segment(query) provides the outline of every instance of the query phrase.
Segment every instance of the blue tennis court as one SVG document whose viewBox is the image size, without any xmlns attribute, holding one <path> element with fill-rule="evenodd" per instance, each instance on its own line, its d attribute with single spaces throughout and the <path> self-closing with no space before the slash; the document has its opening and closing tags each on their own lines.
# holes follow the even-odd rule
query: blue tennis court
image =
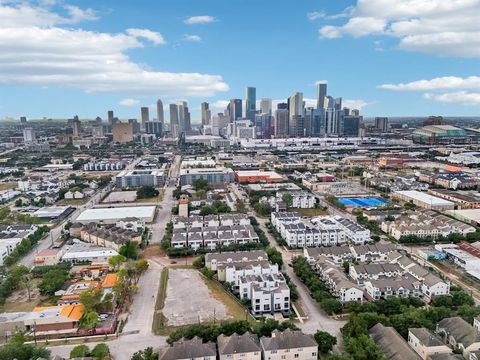
<svg viewBox="0 0 480 360">
<path fill-rule="evenodd" d="M 388 204 L 388 201 L 382 198 L 376 197 L 369 197 L 365 198 L 340 198 L 337 200 L 345 206 L 350 207 L 369 207 L 384 206 Z"/>
</svg>

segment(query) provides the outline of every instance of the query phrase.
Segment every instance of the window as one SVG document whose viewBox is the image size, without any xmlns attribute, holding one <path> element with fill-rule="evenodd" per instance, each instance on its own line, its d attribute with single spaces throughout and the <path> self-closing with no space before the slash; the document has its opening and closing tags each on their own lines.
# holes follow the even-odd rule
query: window
<svg viewBox="0 0 480 360">
<path fill-rule="evenodd" d="M 282 360 L 286 359 L 286 355 L 282 355 L 281 358 Z"/>
<path fill-rule="evenodd" d="M 295 355 L 294 353 L 294 358 L 299 358 L 299 354 L 297 352 Z"/>
<path fill-rule="evenodd" d="M 316 351 L 315 353 L 314 351 L 312 354 L 312 357 L 316 357 L 317 355 Z"/>
</svg>

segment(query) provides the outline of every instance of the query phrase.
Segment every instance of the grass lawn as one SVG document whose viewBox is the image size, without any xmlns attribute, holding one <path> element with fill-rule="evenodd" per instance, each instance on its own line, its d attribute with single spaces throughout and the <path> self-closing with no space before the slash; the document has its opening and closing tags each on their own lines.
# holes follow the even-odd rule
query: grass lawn
<svg viewBox="0 0 480 360">
<path fill-rule="evenodd" d="M 6 301 L 4 305 L 0 306 L 0 312 L 6 312 L 10 313 L 15 312 L 29 312 L 33 310 L 37 305 L 38 307 L 38 300 L 35 299 L 29 302 L 14 302 Z"/>
<path fill-rule="evenodd" d="M 58 201 L 57 201 L 56 205 L 68 205 L 75 206 L 84 205 L 88 200 L 88 198 L 86 197 L 82 199 L 62 199 Z"/>
<path fill-rule="evenodd" d="M 302 318 L 306 317 L 305 311 L 304 311 L 302 307 L 299 299 L 294 302 L 295 307 L 297 310 L 299 314 Z"/>
<path fill-rule="evenodd" d="M 232 317 L 236 320 L 246 320 L 253 321 L 255 320 L 248 311 L 233 294 L 231 294 L 215 281 L 207 278 L 202 275 L 202 277 L 210 291 L 212 296 L 217 300 L 221 301 L 225 305 L 227 309 L 227 314 Z"/>
<path fill-rule="evenodd" d="M 328 211 L 318 208 L 305 209 L 299 208 L 295 208 L 297 209 L 293 209 L 293 211 L 298 212 L 301 216 L 310 217 L 321 216 L 328 215 Z"/>
<path fill-rule="evenodd" d="M 163 327 L 162 325 L 164 321 L 162 310 L 165 302 L 167 289 L 168 279 L 168 268 L 164 268 L 161 273 L 160 284 L 155 305 L 155 310 L 153 322 L 152 327 L 155 334 L 160 334 L 159 332 Z"/>
</svg>

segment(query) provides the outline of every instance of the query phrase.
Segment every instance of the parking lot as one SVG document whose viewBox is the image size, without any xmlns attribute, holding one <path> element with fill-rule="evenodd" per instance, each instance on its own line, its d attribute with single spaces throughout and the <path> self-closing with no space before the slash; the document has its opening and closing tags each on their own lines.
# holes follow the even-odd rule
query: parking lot
<svg viewBox="0 0 480 360">
<path fill-rule="evenodd" d="M 200 275 L 197 270 L 192 269 L 170 268 L 165 303 L 162 313 L 167 320 L 166 326 L 179 326 L 201 322 L 210 322 L 228 319 L 226 306 L 221 302 L 213 297 L 209 289 Z"/>
</svg>

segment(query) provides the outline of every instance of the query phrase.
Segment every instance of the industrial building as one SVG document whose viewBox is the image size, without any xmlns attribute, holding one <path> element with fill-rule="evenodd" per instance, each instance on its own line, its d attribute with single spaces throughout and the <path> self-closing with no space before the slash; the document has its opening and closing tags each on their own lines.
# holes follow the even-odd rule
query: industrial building
<svg viewBox="0 0 480 360">
<path fill-rule="evenodd" d="M 445 210 L 453 210 L 455 207 L 455 203 L 423 192 L 412 190 L 408 190 L 406 191 L 396 191 L 393 195 L 401 200 L 408 202 L 411 202 L 417 206 L 427 209 L 440 211 Z"/>
<path fill-rule="evenodd" d="M 128 207 L 107 208 L 86 209 L 79 215 L 76 221 L 85 224 L 92 222 L 107 224 L 114 224 L 118 221 L 133 216 L 147 223 L 153 222 L 156 208 L 155 206 L 134 206 Z"/>
</svg>

